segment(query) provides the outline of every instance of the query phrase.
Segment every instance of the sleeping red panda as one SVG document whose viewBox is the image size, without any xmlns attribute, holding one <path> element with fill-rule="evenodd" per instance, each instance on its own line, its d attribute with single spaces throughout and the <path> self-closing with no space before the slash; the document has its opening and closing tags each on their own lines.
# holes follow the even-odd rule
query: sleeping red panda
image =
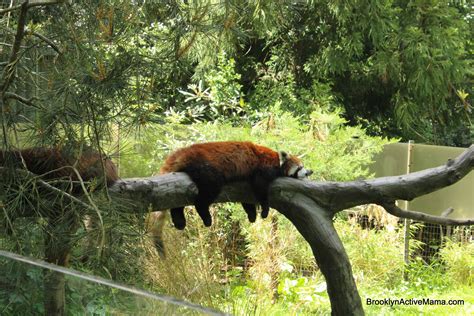
<svg viewBox="0 0 474 316">
<path fill-rule="evenodd" d="M 252 187 L 254 194 L 262 209 L 261 214 L 262 218 L 267 218 L 269 210 L 268 192 L 271 182 L 278 177 L 290 177 L 301 179 L 311 175 L 312 171 L 304 168 L 302 162 L 295 156 L 289 155 L 284 151 L 277 152 L 265 147 L 250 142 L 229 141 L 225 142 L 215 142 L 195 144 L 178 150 L 169 156 L 162 167 L 159 173 L 186 172 L 198 188 L 198 194 L 195 199 L 194 204 L 205 226 L 210 226 L 213 222 L 208 208 L 215 200 L 225 184 L 237 181 L 248 181 Z M 174 226 L 181 230 L 185 228 L 186 224 L 183 207 L 171 209 L 171 215 Z M 250 222 L 254 222 L 256 218 L 256 208 L 255 204 L 242 203 L 243 207 L 247 214 Z"/>
<path fill-rule="evenodd" d="M 78 176 L 71 166 L 77 170 L 83 181 L 88 181 L 94 179 L 104 179 L 105 174 L 106 185 L 109 186 L 119 179 L 116 166 L 108 157 L 102 156 L 96 151 L 87 147 L 83 151 L 81 157 L 76 157 L 64 148 L 34 147 L 20 150 L 4 151 L 0 151 L 0 166 L 5 166 L 8 159 L 12 166 L 18 168 L 25 168 L 36 175 L 42 176 L 43 179 L 65 179 L 73 181 L 79 181 Z M 82 190 L 79 186 L 73 186 L 73 192 L 78 193 Z"/>
<path fill-rule="evenodd" d="M 80 177 L 83 181 L 89 181 L 96 178 L 99 182 L 105 180 L 105 184 L 109 186 L 119 179 L 116 166 L 108 157 L 101 155 L 96 151 L 88 147 L 84 148 L 81 156 L 77 157 L 69 151 L 64 148 L 51 147 L 34 147 L 20 150 L 0 151 L 0 166 L 4 166 L 27 170 L 45 180 L 65 180 L 63 184 L 59 184 L 63 190 L 70 191 L 73 195 L 80 196 L 83 192 L 82 186 L 76 183 L 80 180 L 74 169 L 79 173 Z M 45 251 L 45 260 L 51 263 L 58 264 L 62 266 L 68 266 L 70 255 L 68 247 L 53 251 Z M 7 225 L 6 229 L 7 233 L 11 232 L 11 227 Z"/>
</svg>

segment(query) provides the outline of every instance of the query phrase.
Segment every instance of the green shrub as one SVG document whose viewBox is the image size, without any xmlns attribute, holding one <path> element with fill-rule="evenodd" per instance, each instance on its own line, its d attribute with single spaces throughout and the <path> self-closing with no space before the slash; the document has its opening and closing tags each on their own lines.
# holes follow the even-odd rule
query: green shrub
<svg viewBox="0 0 474 316">
<path fill-rule="evenodd" d="M 392 288 L 401 282 L 403 279 L 404 264 L 403 255 L 404 244 L 403 239 L 403 231 L 373 230 L 362 229 L 358 224 L 351 224 L 341 219 L 335 220 L 335 226 L 348 254 L 353 267 L 354 276 L 357 283 L 376 284 L 383 287 Z"/>
<path fill-rule="evenodd" d="M 440 249 L 440 253 L 442 260 L 446 265 L 446 274 L 447 278 L 457 285 L 474 286 L 474 243 L 466 243 L 464 244 L 447 239 L 445 246 Z"/>
<path fill-rule="evenodd" d="M 232 58 L 227 58 L 225 53 L 220 53 L 216 67 L 209 70 L 204 74 L 205 81 L 199 80 L 198 84 L 189 84 L 187 90 L 180 90 L 180 93 L 186 97 L 183 106 L 165 113 L 177 122 L 184 123 L 192 123 L 204 121 L 212 121 L 231 122 L 235 123 L 244 121 L 246 117 L 246 105 L 243 99 L 242 86 L 239 82 L 241 75 L 235 72 L 235 60 Z M 207 84 L 207 88 L 203 87 Z"/>
</svg>

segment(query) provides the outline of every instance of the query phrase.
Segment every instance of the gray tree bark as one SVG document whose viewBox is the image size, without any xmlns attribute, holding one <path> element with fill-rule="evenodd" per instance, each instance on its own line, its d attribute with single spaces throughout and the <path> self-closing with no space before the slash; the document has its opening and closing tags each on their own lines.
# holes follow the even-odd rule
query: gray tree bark
<svg viewBox="0 0 474 316">
<path fill-rule="evenodd" d="M 474 166 L 474 145 L 454 160 L 449 160 L 446 165 L 417 172 L 406 175 L 348 182 L 321 182 L 296 180 L 291 178 L 280 178 L 274 181 L 270 188 L 269 198 L 270 206 L 280 212 L 291 221 L 310 245 L 318 265 L 326 279 L 333 315 L 360 315 L 364 314 L 360 297 L 353 276 L 350 261 L 332 222 L 333 216 L 339 211 L 358 205 L 373 203 L 381 205 L 390 213 L 396 216 L 433 223 L 453 225 L 474 225 L 474 219 L 462 220 L 450 219 L 440 216 L 434 216 L 418 212 L 402 210 L 396 206 L 395 200 L 411 200 L 417 197 L 450 185 L 458 181 L 470 172 Z M 122 179 L 109 188 L 111 193 L 130 198 L 145 207 L 151 204 L 156 211 L 192 204 L 198 189 L 185 173 L 173 173 L 150 178 Z M 255 203 L 256 201 L 249 185 L 242 182 L 225 185 L 216 202 L 240 202 Z"/>
</svg>

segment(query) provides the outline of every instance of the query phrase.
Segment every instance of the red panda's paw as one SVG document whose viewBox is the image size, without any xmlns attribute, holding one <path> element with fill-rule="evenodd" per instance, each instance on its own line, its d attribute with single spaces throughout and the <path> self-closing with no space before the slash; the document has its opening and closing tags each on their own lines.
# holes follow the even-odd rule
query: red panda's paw
<svg viewBox="0 0 474 316">
<path fill-rule="evenodd" d="M 180 223 L 182 222 L 177 222 L 173 221 L 174 227 L 179 230 L 184 230 L 185 226 L 186 228 L 186 223 L 184 222 Z"/>
<path fill-rule="evenodd" d="M 247 214 L 248 218 L 251 223 L 254 223 L 256 220 L 256 208 L 255 204 L 242 203 L 242 205 L 244 209 Z"/>
<path fill-rule="evenodd" d="M 171 209 L 171 215 L 172 221 L 176 229 L 181 230 L 183 230 L 186 226 L 186 222 L 184 214 L 184 207 L 179 207 L 181 208 L 175 208 Z"/>
<path fill-rule="evenodd" d="M 262 218 L 266 218 L 268 216 L 269 212 L 269 205 L 265 203 L 266 204 L 262 204 L 261 207 L 262 211 L 261 212 L 261 216 Z"/>
<path fill-rule="evenodd" d="M 203 222 L 204 226 L 209 227 L 212 225 L 212 217 L 209 210 L 210 205 L 208 203 L 204 203 L 199 201 L 196 201 L 195 207 Z"/>
<path fill-rule="evenodd" d="M 209 213 L 202 215 L 200 213 L 204 226 L 209 227 L 212 225 L 212 218 L 210 214 L 211 213 Z"/>
</svg>

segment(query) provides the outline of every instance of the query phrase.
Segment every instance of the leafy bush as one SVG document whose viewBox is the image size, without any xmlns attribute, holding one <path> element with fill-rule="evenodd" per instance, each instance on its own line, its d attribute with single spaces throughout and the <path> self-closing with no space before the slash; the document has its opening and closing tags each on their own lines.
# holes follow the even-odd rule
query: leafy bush
<svg viewBox="0 0 474 316">
<path fill-rule="evenodd" d="M 226 57 L 225 52 L 218 55 L 218 61 L 216 67 L 209 70 L 204 74 L 205 82 L 209 87 L 205 89 L 202 79 L 196 84 L 188 84 L 188 91 L 180 90 L 180 93 L 186 97 L 185 101 L 186 105 L 183 110 L 176 111 L 172 110 L 165 113 L 169 116 L 174 116 L 176 121 L 184 123 L 207 121 L 213 121 L 217 120 L 222 121 L 236 122 L 241 121 L 245 114 L 245 105 L 242 92 L 241 93 L 242 86 L 239 82 L 241 76 L 235 70 L 235 63 L 234 59 Z"/>
<path fill-rule="evenodd" d="M 249 100 L 250 108 L 255 112 L 257 117 L 259 113 L 264 113 L 270 109 L 280 108 L 284 111 L 299 117 L 306 123 L 312 111 L 319 109 L 332 110 L 342 107 L 342 103 L 334 94 L 330 84 L 317 81 L 313 81 L 309 87 L 302 87 L 296 83 L 293 73 L 289 71 L 280 69 L 279 60 L 278 56 L 273 56 L 264 65 L 260 65 L 260 76 L 253 91 L 249 96 Z"/>
</svg>

